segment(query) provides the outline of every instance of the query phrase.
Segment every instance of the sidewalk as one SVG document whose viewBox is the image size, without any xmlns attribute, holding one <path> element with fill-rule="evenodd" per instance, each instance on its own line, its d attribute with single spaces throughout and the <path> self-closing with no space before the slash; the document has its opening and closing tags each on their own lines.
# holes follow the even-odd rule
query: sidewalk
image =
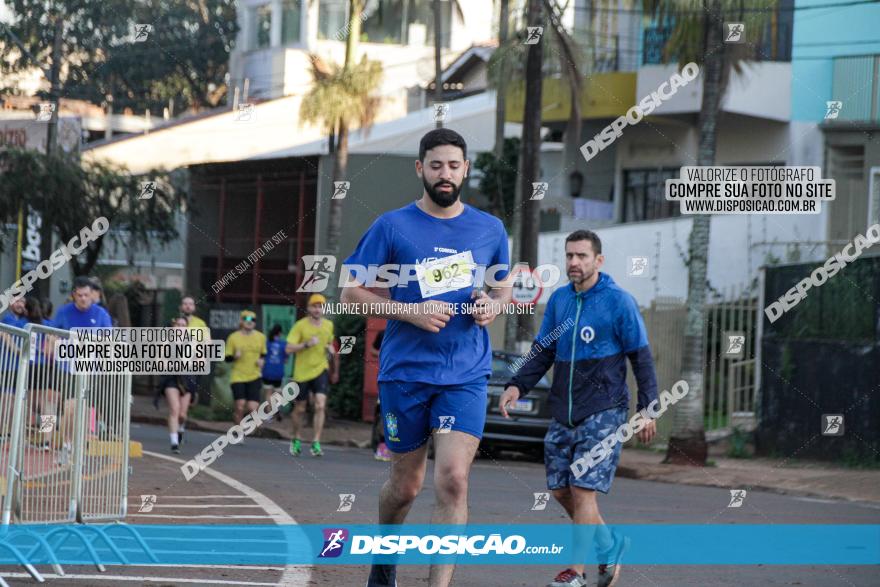
<svg viewBox="0 0 880 587">
<path fill-rule="evenodd" d="M 673 483 L 722 487 L 729 489 L 763 490 L 787 494 L 805 495 L 880 503 L 880 469 L 855 469 L 840 467 L 825 462 L 762 458 L 738 459 L 723 457 L 709 457 L 715 466 L 698 468 L 681 465 L 661 464 L 666 454 L 642 449 L 628 449 L 623 451 L 617 473 L 619 477 Z"/>
<path fill-rule="evenodd" d="M 661 464 L 665 454 L 647 450 L 626 449 L 622 455 L 617 473 L 618 477 L 682 484 L 710 486 L 732 489 L 758 490 L 880 503 L 880 470 L 861 470 L 838 467 L 830 463 L 766 458 L 734 459 L 723 457 L 709 457 L 715 465 L 703 468 Z M 323 444 L 366 448 L 370 447 L 371 423 L 327 418 L 322 439 Z M 153 407 L 151 397 L 133 396 L 132 421 L 165 426 L 167 409 L 162 402 L 158 411 Z M 255 429 L 252 436 L 290 440 L 290 420 L 287 416 L 282 422 L 269 422 Z M 191 429 L 225 434 L 233 423 L 190 419 L 187 426 Z M 303 438 L 310 439 L 311 427 L 303 429 Z"/>
</svg>

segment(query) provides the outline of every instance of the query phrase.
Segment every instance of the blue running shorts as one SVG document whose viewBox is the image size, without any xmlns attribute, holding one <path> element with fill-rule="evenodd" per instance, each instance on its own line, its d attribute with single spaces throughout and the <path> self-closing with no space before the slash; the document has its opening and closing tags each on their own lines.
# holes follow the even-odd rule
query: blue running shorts
<svg viewBox="0 0 880 587">
<path fill-rule="evenodd" d="M 451 385 L 439 385 L 417 382 L 385 381 L 379 382 L 380 401 L 386 444 L 390 450 L 396 453 L 406 453 L 414 450 L 426 443 L 433 429 L 461 431 L 481 439 L 486 419 L 488 376 L 467 383 Z"/>
<path fill-rule="evenodd" d="M 619 443 L 615 445 L 612 454 L 593 466 L 581 477 L 577 478 L 570 468 L 573 462 L 583 456 L 589 457 L 590 450 L 608 436 L 616 433 L 619 426 L 626 422 L 628 409 L 619 407 L 607 409 L 593 414 L 572 429 L 553 420 L 545 436 L 544 453 L 548 488 L 552 490 L 572 486 L 608 493 L 616 470 L 622 448 Z"/>
</svg>

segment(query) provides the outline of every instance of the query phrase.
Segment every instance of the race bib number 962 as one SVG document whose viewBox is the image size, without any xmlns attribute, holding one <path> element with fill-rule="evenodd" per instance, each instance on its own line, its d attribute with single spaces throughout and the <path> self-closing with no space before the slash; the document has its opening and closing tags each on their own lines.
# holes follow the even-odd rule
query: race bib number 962
<svg viewBox="0 0 880 587">
<path fill-rule="evenodd" d="M 474 281 L 474 275 L 475 265 L 471 250 L 418 265 L 416 269 L 422 298 L 426 298 L 472 286 Z"/>
</svg>

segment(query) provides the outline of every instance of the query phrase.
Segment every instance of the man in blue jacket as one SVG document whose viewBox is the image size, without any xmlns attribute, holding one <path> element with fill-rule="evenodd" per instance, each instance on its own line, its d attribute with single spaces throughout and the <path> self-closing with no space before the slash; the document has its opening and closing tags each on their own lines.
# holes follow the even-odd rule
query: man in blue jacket
<svg viewBox="0 0 880 587">
<path fill-rule="evenodd" d="M 567 273 L 570 284 L 555 291 L 549 299 L 540 332 L 525 362 L 510 381 L 500 400 L 501 413 L 506 417 L 508 408 L 529 391 L 553 365 L 554 375 L 549 400 L 553 420 L 545 437 L 545 462 L 548 487 L 575 524 L 604 526 L 604 522 L 598 510 L 596 491 L 608 493 L 619 459 L 621 446 L 618 442 L 609 456 L 590 466 L 586 472 L 571 465 L 582 457 L 589 457 L 590 450 L 627 421 L 629 394 L 626 384 L 626 358 L 630 360 L 638 385 L 637 409 L 641 411 L 657 398 L 657 383 L 645 327 L 634 298 L 618 286 L 609 275 L 599 272 L 604 262 L 599 236 L 590 231 L 578 230 L 568 236 L 565 243 Z M 613 537 L 605 528 L 595 534 L 600 562 L 598 586 L 605 587 L 615 584 L 620 572 L 620 558 L 625 547 L 625 539 Z M 579 587 L 587 585 L 582 564 L 575 564 L 558 574 L 549 587 Z M 649 443 L 657 431 L 654 421 L 649 419 L 637 436 L 641 442 Z"/>
</svg>

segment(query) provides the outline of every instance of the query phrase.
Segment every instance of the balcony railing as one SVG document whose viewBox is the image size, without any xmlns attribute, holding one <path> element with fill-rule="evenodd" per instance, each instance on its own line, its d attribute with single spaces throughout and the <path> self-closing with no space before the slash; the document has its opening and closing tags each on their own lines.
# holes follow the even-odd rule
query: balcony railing
<svg viewBox="0 0 880 587">
<path fill-rule="evenodd" d="M 759 61 L 791 61 L 792 41 L 792 27 L 791 23 L 783 21 L 768 26 L 760 44 L 756 48 L 753 58 Z M 664 51 L 672 30 L 671 24 L 663 26 L 648 26 L 644 28 L 643 32 L 642 65 L 654 65 L 663 63 Z"/>
</svg>

